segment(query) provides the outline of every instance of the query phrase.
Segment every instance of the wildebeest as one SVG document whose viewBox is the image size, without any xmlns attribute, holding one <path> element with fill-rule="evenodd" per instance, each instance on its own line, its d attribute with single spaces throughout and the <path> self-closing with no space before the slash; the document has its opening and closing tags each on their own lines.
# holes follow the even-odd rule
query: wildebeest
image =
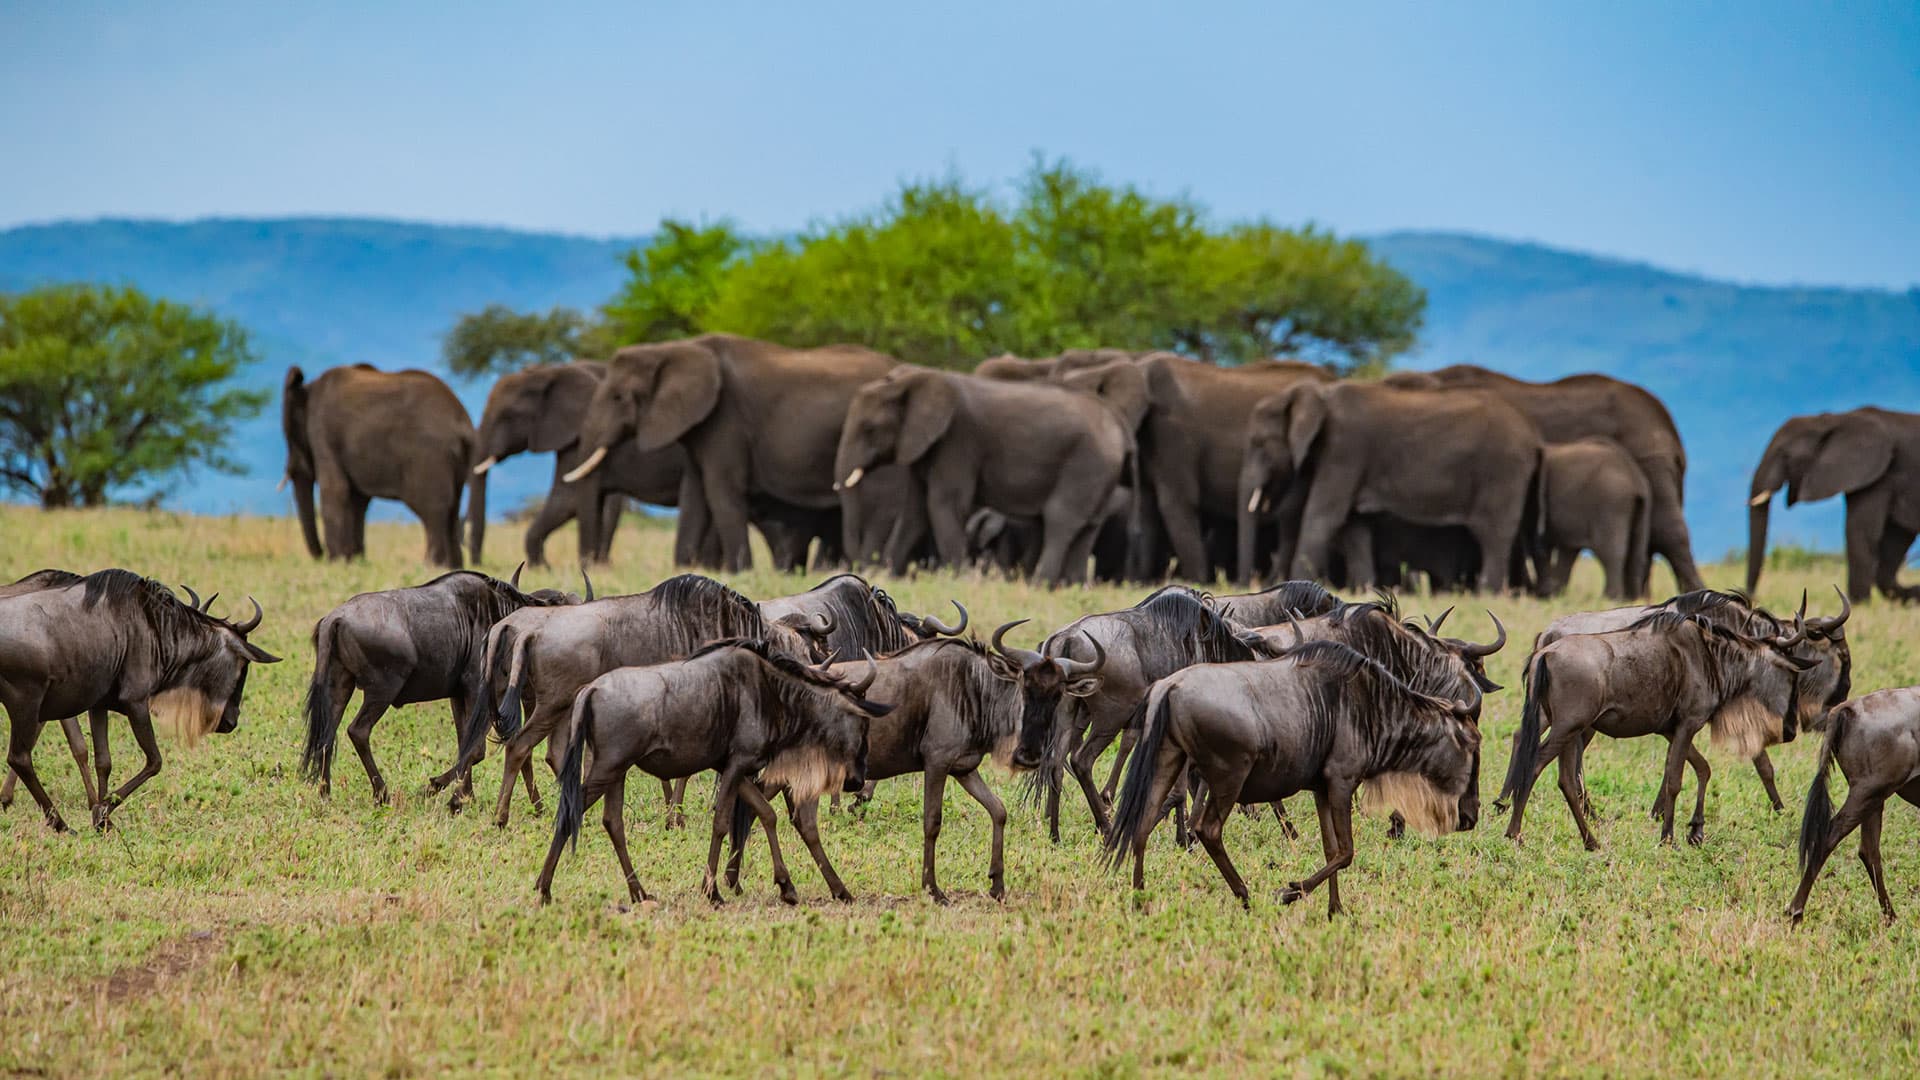
<svg viewBox="0 0 1920 1080">
<path fill-rule="evenodd" d="M 1212 598 L 1213 605 L 1223 616 L 1244 627 L 1260 627 L 1283 623 L 1290 617 L 1305 619 L 1329 613 L 1340 604 L 1340 600 L 1317 581 L 1285 581 L 1257 592 L 1216 596 Z"/>
<path fill-rule="evenodd" d="M 61 569 L 48 568 L 32 572 L 9 584 L 0 587 L 0 599 L 72 584 L 81 580 L 82 575 Z M 98 802 L 96 787 L 90 770 L 87 748 L 76 716 L 62 719 L 62 729 L 85 787 L 90 807 Z M 9 768 L 6 772 L 4 782 L 0 782 L 0 811 L 11 807 L 18 775 Z M 104 724 L 104 717 L 99 721 Z"/>
<path fill-rule="evenodd" d="M 456 746 L 483 681 L 479 663 L 489 627 L 518 609 L 579 603 L 579 597 L 553 590 L 520 591 L 518 568 L 507 582 L 473 571 L 453 571 L 420 586 L 356 594 L 316 622 L 312 636 L 316 660 L 305 703 L 306 739 L 302 755 L 302 773 L 318 782 L 322 795 L 330 794 L 332 765 L 339 725 L 356 687 L 363 697 L 348 734 L 369 778 L 375 800 L 386 805 L 390 792 L 371 751 L 370 734 L 377 723 L 392 706 L 450 699 Z M 530 762 L 524 774 L 529 797 L 536 799 Z M 450 773 L 429 784 L 432 792 L 453 779 Z M 586 597 L 592 599 L 591 580 L 586 581 Z"/>
<path fill-rule="evenodd" d="M 828 628 L 819 636 L 819 655 L 853 659 L 865 651 L 878 655 L 895 652 L 922 638 L 964 632 L 966 616 L 962 607 L 960 626 L 950 627 L 936 619 L 900 612 L 891 597 L 855 573 L 841 573 L 828 578 L 806 592 L 757 602 L 759 610 L 769 624 L 778 624 L 783 620 L 807 629 L 823 625 Z M 811 616 L 826 615 L 826 624 L 813 622 Z"/>
<path fill-rule="evenodd" d="M 763 789 L 785 786 L 797 803 L 810 803 L 835 785 L 858 791 L 866 769 L 869 717 L 885 716 L 890 708 L 863 697 L 874 676 L 852 683 L 805 665 L 765 639 L 735 639 L 711 643 L 683 661 L 617 669 L 591 680 L 571 701 L 571 738 L 562 767 L 555 832 L 537 884 L 543 902 L 550 900 L 553 872 L 564 846 L 577 839 L 585 809 L 604 796 L 603 823 L 613 843 L 633 901 L 648 899 L 634 871 L 624 838 L 623 797 L 626 772 L 636 767 L 665 781 L 709 770 L 718 772 L 709 858 L 701 892 L 718 905 L 719 852 L 732 827 L 736 800 L 743 800 L 759 819 L 768 838 L 776 883 L 786 904 L 798 902 L 781 854 L 774 815 Z M 794 819 L 828 882 L 839 882 L 807 820 L 796 814 Z M 591 776 L 584 776 L 584 748 L 595 752 Z"/>
<path fill-rule="evenodd" d="M 1533 656 L 1546 646 L 1570 635 L 1603 633 L 1624 629 L 1658 611 L 1699 616 L 1707 621 L 1750 636 L 1779 637 L 1788 633 L 1789 625 L 1754 604 L 1742 593 L 1695 589 L 1656 605 L 1633 605 L 1600 611 L 1575 613 L 1555 619 L 1535 638 Z M 1801 676 L 1803 719 L 1800 726 L 1818 726 L 1818 716 L 1847 698 L 1851 690 L 1851 655 L 1843 628 L 1851 614 L 1851 602 L 1842 594 L 1839 616 L 1805 618 L 1806 600 L 1804 593 L 1799 614 L 1806 633 L 1793 651 L 1801 657 L 1817 660 L 1816 666 Z M 1777 788 L 1772 764 L 1764 743 L 1751 761 L 1775 812 L 1785 807 Z M 1504 785 L 1494 808 L 1504 811 L 1512 794 L 1510 784 Z M 1591 818 L 1591 804 L 1580 781 L 1583 807 Z M 1590 730 L 1584 741 L 1590 744 L 1593 734 Z M 1532 655 L 1525 670 L 1531 675 Z M 1515 733 L 1513 746 L 1518 747 L 1519 733 Z"/>
<path fill-rule="evenodd" d="M 1271 803 L 1303 790 L 1313 792 L 1327 863 L 1307 880 L 1291 882 L 1281 895 L 1284 903 L 1298 901 L 1323 882 L 1328 883 L 1329 917 L 1341 911 L 1336 874 L 1353 861 L 1352 803 L 1356 790 L 1400 813 L 1417 829 L 1434 834 L 1473 827 L 1480 738 L 1474 719 L 1480 703 L 1477 689 L 1458 702 L 1413 691 L 1377 662 L 1336 641 L 1307 641 L 1266 662 L 1193 665 L 1156 682 L 1141 707 L 1145 726 L 1106 843 L 1115 868 L 1132 852 L 1135 889 L 1144 889 L 1144 853 L 1148 838 L 1174 786 L 1192 766 L 1209 788 L 1206 803 L 1196 816 L 1195 831 L 1235 896 L 1248 906 L 1249 893 L 1221 842 L 1224 825 L 1235 804 Z"/>
<path fill-rule="evenodd" d="M 1809 894 L 1830 854 L 1855 827 L 1861 830 L 1859 854 L 1873 886 L 1885 922 L 1891 924 L 1896 916 L 1886 887 L 1880 852 L 1880 838 L 1885 802 L 1894 795 L 1920 807 L 1920 686 L 1877 691 L 1837 706 L 1830 712 L 1815 778 L 1808 792 L 1799 839 L 1801 880 L 1786 912 L 1794 923 L 1801 921 Z M 1849 785 L 1846 800 L 1835 816 L 1828 788 L 1830 767 L 1837 762 Z"/>
<path fill-rule="evenodd" d="M 488 632 L 481 667 L 487 682 L 468 719 L 454 775 L 464 775 L 482 754 L 489 712 L 494 733 L 505 742 L 505 769 L 495 820 L 503 828 L 508 820 L 513 781 L 533 750 L 566 722 L 576 692 L 596 677 L 617 668 L 661 663 L 689 656 L 710 641 L 733 638 L 769 639 L 795 656 L 807 656 L 814 648 L 812 641 L 832 629 L 825 614 L 795 614 L 769 624 L 752 601 L 721 583 L 699 575 L 687 574 L 670 578 L 644 593 L 600 599 L 572 607 L 522 608 L 496 623 Z M 549 748 L 549 763 L 557 768 L 564 737 Z"/>
<path fill-rule="evenodd" d="M 1097 830 L 1106 832 L 1108 803 L 1093 782 L 1092 767 L 1106 747 L 1127 728 L 1129 718 L 1154 681 L 1190 665 L 1255 659 L 1254 652 L 1236 636 L 1236 627 L 1208 605 L 1200 593 L 1183 586 L 1166 586 L 1129 609 L 1083 616 L 1047 637 L 1037 652 L 1002 647 L 1003 628 L 994 635 L 994 648 L 1021 667 L 1024 702 L 1020 738 L 1012 761 L 1020 768 L 1036 768 L 1049 759 L 1039 774 L 1047 786 L 1049 830 L 1056 843 L 1059 837 L 1058 757 L 1067 752 L 1067 765 L 1085 793 Z M 1066 674 L 1059 660 L 1077 664 L 1079 674 Z M 1087 658 L 1070 655 L 1076 651 L 1095 653 Z"/>
<path fill-rule="evenodd" d="M 1672 843 L 1676 802 L 1686 765 L 1692 763 L 1699 786 L 1688 838 L 1690 845 L 1703 843 L 1705 791 L 1712 770 L 1692 742 L 1701 728 L 1710 728 L 1715 742 L 1749 759 L 1768 741 L 1792 741 L 1806 708 L 1820 709 L 1818 698 L 1803 698 L 1799 675 L 1820 661 L 1797 657 L 1791 650 L 1805 639 L 1804 625 L 1788 638 L 1754 638 L 1694 615 L 1658 610 L 1622 630 L 1564 637 L 1532 657 L 1520 730 L 1505 786 L 1515 793 L 1507 837 L 1518 839 L 1531 788 L 1549 763 L 1559 761 L 1559 784 L 1587 849 L 1599 849 L 1584 812 L 1580 780 L 1583 751 L 1592 731 L 1620 739 L 1659 734 L 1669 740 L 1666 769 L 1653 814 L 1662 821 L 1661 843 Z"/>
<path fill-rule="evenodd" d="M 176 598 L 165 586 L 120 568 L 96 572 L 66 586 L 23 594 L 5 600 L 0 617 L 0 699 L 10 718 L 11 735 L 8 760 L 55 830 L 67 828 L 34 771 L 31 752 L 43 723 L 89 713 L 93 724 L 95 768 L 102 782 L 92 814 L 96 827 L 104 827 L 112 811 L 161 769 L 161 761 L 150 714 L 156 701 L 179 707 L 191 724 L 225 734 L 235 729 L 249 665 L 280 660 L 246 640 L 264 616 L 256 602 L 253 618 L 239 623 L 218 619 Z M 142 769 L 113 793 L 103 791 L 110 764 L 105 718 L 107 709 L 126 715 L 145 758 Z"/>
</svg>

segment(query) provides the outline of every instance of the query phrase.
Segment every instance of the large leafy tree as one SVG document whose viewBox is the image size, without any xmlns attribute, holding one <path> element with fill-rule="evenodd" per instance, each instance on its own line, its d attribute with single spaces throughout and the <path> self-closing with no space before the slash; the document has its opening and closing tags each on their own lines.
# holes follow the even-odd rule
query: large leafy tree
<svg viewBox="0 0 1920 1080">
<path fill-rule="evenodd" d="M 545 313 L 521 313 L 495 303 L 474 314 L 462 316 L 443 341 L 443 357 L 449 369 L 456 374 L 470 376 L 505 373 L 535 364 L 563 362 L 582 354 L 588 337 L 595 331 L 587 317 L 577 310 L 560 305 Z"/>
<path fill-rule="evenodd" d="M 241 471 L 222 449 L 234 422 L 258 414 L 270 395 L 231 387 L 229 380 L 254 358 L 243 329 L 210 313 L 146 295 L 131 287 L 60 285 L 0 297 L 0 489 L 36 498 L 46 507 L 96 506 L 139 489 L 156 495 L 194 466 L 235 474 Z"/>
</svg>

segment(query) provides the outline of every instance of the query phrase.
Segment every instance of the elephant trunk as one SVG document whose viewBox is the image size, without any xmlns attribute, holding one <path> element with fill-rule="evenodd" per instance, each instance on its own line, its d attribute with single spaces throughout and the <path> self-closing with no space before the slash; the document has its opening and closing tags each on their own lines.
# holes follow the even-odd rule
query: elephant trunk
<svg viewBox="0 0 1920 1080">
<path fill-rule="evenodd" d="M 469 528 L 468 542 L 469 561 L 477 567 L 481 562 L 486 527 L 487 477 L 484 470 L 474 469 L 468 473 L 469 497 L 468 506 Z"/>
<path fill-rule="evenodd" d="M 1785 466 L 1771 446 L 1754 472 L 1749 501 L 1749 538 L 1747 560 L 1746 590 L 1750 595 L 1756 590 L 1765 561 L 1770 508 L 1773 495 L 1785 480 Z"/>
</svg>

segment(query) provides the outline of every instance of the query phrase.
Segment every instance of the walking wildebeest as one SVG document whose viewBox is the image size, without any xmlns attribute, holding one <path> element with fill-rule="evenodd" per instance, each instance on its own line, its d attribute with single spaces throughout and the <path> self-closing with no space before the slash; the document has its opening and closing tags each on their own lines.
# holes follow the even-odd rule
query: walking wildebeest
<svg viewBox="0 0 1920 1080">
<path fill-rule="evenodd" d="M 306 736 L 301 769 L 309 779 L 318 779 L 321 795 L 330 795 L 332 765 L 339 725 L 356 687 L 363 697 L 348 732 L 369 779 L 376 802 L 388 804 L 388 787 L 371 751 L 370 734 L 377 723 L 392 706 L 450 699 L 456 745 L 484 682 L 479 664 L 488 629 L 508 614 L 527 606 L 545 607 L 578 603 L 580 597 L 554 590 L 520 591 L 518 568 L 506 583 L 476 571 L 453 571 L 420 586 L 356 594 L 316 622 L 312 636 L 316 660 L 305 703 Z M 529 798 L 537 802 L 530 761 L 523 773 Z M 429 794 L 453 778 L 450 774 L 429 784 Z M 586 599 L 592 600 L 591 580 L 586 581 Z"/>
<path fill-rule="evenodd" d="M 687 574 L 667 579 L 645 593 L 599 599 L 571 607 L 522 608 L 496 623 L 488 632 L 481 667 L 486 679 L 467 722 L 454 775 L 463 775 L 482 755 L 489 711 L 496 736 L 505 741 L 505 771 L 494 822 L 503 828 L 508 822 L 513 780 L 536 747 L 566 723 L 577 691 L 598 676 L 616 668 L 661 663 L 689 656 L 710 641 L 731 638 L 766 638 L 797 656 L 806 656 L 833 627 L 825 613 L 795 614 L 769 624 L 752 601 L 721 583 L 699 575 Z M 563 736 L 549 748 L 548 761 L 557 769 L 566 741 Z"/>
<path fill-rule="evenodd" d="M 837 785 L 852 792 L 865 781 L 868 718 L 886 715 L 890 708 L 864 698 L 874 675 L 854 684 L 805 665 L 765 639 L 734 639 L 711 643 L 681 662 L 619 668 L 593 679 L 571 700 L 570 741 L 561 771 L 555 833 L 537 884 L 543 902 L 550 900 L 553 873 L 564 846 L 577 840 L 585 810 L 604 795 L 603 822 L 618 856 L 631 897 L 637 904 L 648 898 L 633 869 L 625 838 L 623 807 L 625 774 L 636 767 L 665 781 L 709 770 L 718 771 L 709 858 L 701 892 L 715 904 L 722 903 L 718 886 L 719 853 L 734 821 L 736 800 L 743 800 L 759 819 L 766 834 L 782 902 L 797 904 L 797 896 L 781 855 L 774 813 L 762 789 L 784 785 L 800 805 Z M 838 899 L 849 899 L 806 820 L 795 814 L 795 822 Z M 584 748 L 595 751 L 591 777 L 584 777 Z"/>
<path fill-rule="evenodd" d="M 1790 628 L 1777 617 L 1753 604 L 1743 593 L 1696 589 L 1655 605 L 1635 605 L 1599 611 L 1574 613 L 1554 620 L 1534 640 L 1534 656 L 1544 647 L 1569 635 L 1602 633 L 1623 629 L 1660 610 L 1700 616 L 1708 621 L 1755 637 L 1779 637 Z M 1804 593 L 1799 615 L 1803 618 L 1807 636 L 1794 650 L 1798 656 L 1819 660 L 1819 664 L 1801 678 L 1803 701 L 1818 700 L 1823 711 L 1836 705 L 1850 695 L 1851 656 L 1843 628 L 1851 613 L 1851 602 L 1841 593 L 1842 610 L 1838 616 L 1805 618 L 1806 600 Z M 1775 812 L 1785 808 L 1777 788 L 1771 761 L 1764 744 L 1751 761 Z M 1494 809 L 1505 811 L 1512 788 L 1504 784 Z M 1591 818 L 1593 811 L 1582 780 L 1578 785 L 1586 813 Z M 1819 726 L 1811 717 L 1803 726 Z M 1519 735 L 1517 731 L 1513 743 L 1517 750 Z M 1531 673 L 1532 656 L 1525 671 Z"/>
<path fill-rule="evenodd" d="M 1338 641 L 1306 641 L 1273 660 L 1191 666 L 1155 683 L 1140 709 L 1146 720 L 1106 843 L 1115 868 L 1132 852 L 1135 889 L 1143 889 L 1146 842 L 1176 784 L 1191 767 L 1198 770 L 1209 791 L 1194 828 L 1234 895 L 1249 907 L 1249 893 L 1221 842 L 1224 825 L 1235 804 L 1272 803 L 1302 790 L 1313 792 L 1327 864 L 1309 878 L 1288 884 L 1282 902 L 1298 901 L 1323 882 L 1328 883 L 1329 917 L 1341 911 L 1336 874 L 1353 861 L 1352 804 L 1356 791 L 1401 813 L 1416 829 L 1433 834 L 1473 828 L 1477 812 L 1479 691 L 1458 702 L 1413 691 L 1381 665 Z"/>
<path fill-rule="evenodd" d="M 1129 718 L 1154 681 L 1190 665 L 1255 659 L 1255 654 L 1236 635 L 1236 628 L 1192 589 L 1175 585 L 1157 590 L 1130 609 L 1083 616 L 1047 637 L 1037 652 L 1001 647 L 1005 627 L 995 633 L 994 649 L 1021 667 L 1024 702 L 1021 734 L 1012 762 L 1020 768 L 1036 768 L 1048 760 L 1038 774 L 1046 789 L 1050 836 L 1059 842 L 1059 754 L 1068 753 L 1067 764 L 1088 802 L 1097 831 L 1106 832 L 1107 801 L 1093 783 L 1092 768 L 1102 751 L 1127 728 Z M 1069 655 L 1082 637 L 1096 654 L 1091 663 Z M 1063 676 L 1055 663 L 1061 659 L 1080 665 L 1086 675 Z"/>
<path fill-rule="evenodd" d="M 256 602 L 252 619 L 237 623 L 219 619 L 177 599 L 165 586 L 120 568 L 97 572 L 69 585 L 10 597 L 0 612 L 0 702 L 9 714 L 11 733 L 8 761 L 57 832 L 67 828 L 34 771 L 31 752 L 43 723 L 88 713 L 93 726 L 95 769 L 102 783 L 91 812 L 96 827 L 105 827 L 112 811 L 161 769 L 161 761 L 150 714 L 156 700 L 179 707 L 192 725 L 225 734 L 235 729 L 249 665 L 279 661 L 245 639 L 264 617 Z M 145 759 L 142 769 L 112 794 L 104 790 L 110 767 L 105 711 L 126 714 Z"/>
<path fill-rule="evenodd" d="M 1884 805 L 1894 794 L 1920 807 L 1920 686 L 1880 690 L 1837 706 L 1830 711 L 1815 777 L 1808 792 L 1799 840 L 1801 880 L 1786 912 L 1795 925 L 1800 922 L 1811 890 L 1831 853 L 1856 826 L 1861 832 L 1859 855 L 1873 885 L 1885 923 L 1890 925 L 1896 917 L 1886 886 L 1879 848 Z M 1836 817 L 1828 788 L 1830 767 L 1837 762 L 1849 783 L 1847 797 Z"/>
<path fill-rule="evenodd" d="M 1653 815 L 1662 821 L 1661 844 L 1672 843 L 1676 802 L 1686 765 L 1693 764 L 1699 791 L 1687 838 L 1690 845 L 1703 843 L 1705 790 L 1712 770 L 1692 743 L 1697 732 L 1710 727 L 1715 742 L 1749 759 L 1768 741 L 1792 741 L 1800 723 L 1822 708 L 1819 697 L 1802 697 L 1801 674 L 1820 662 L 1796 656 L 1792 650 L 1806 639 L 1804 624 L 1790 638 L 1753 638 L 1698 616 L 1659 610 L 1622 630 L 1564 637 L 1533 656 L 1519 735 L 1506 786 L 1515 793 L 1507 837 L 1518 839 L 1531 788 L 1550 762 L 1559 761 L 1559 783 L 1587 850 L 1599 849 L 1584 812 L 1580 779 L 1583 750 L 1593 731 L 1620 739 L 1658 734 L 1669 740 L 1666 767 Z"/>
</svg>

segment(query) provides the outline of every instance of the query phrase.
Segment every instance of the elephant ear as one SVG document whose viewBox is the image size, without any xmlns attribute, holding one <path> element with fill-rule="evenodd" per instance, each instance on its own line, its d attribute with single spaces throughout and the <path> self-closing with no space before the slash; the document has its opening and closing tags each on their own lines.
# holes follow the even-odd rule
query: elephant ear
<svg viewBox="0 0 1920 1080">
<path fill-rule="evenodd" d="M 717 403 L 721 387 L 720 356 L 707 346 L 690 344 L 674 348 L 663 357 L 657 367 L 652 391 L 638 419 L 636 442 L 642 451 L 657 451 L 675 443 L 710 414 Z"/>
<path fill-rule="evenodd" d="M 1288 443 L 1293 465 L 1296 470 L 1302 469 L 1323 427 L 1327 414 L 1327 404 L 1319 386 L 1311 383 L 1303 383 L 1287 391 Z"/>
<path fill-rule="evenodd" d="M 1102 366 L 1073 372 L 1062 377 L 1061 381 L 1064 385 L 1090 393 L 1102 400 L 1118 413 L 1129 430 L 1137 430 L 1150 405 L 1148 379 L 1140 368 L 1129 360 L 1109 362 Z"/>
<path fill-rule="evenodd" d="M 898 440 L 897 461 L 902 464 L 912 464 L 924 456 L 943 435 L 951 424 L 957 405 L 957 391 L 949 377 L 938 372 L 924 372 L 913 375 L 914 384 L 907 391 Z"/>
<path fill-rule="evenodd" d="M 1845 492 L 1857 491 L 1874 483 L 1884 475 L 1894 455 L 1893 442 L 1882 424 L 1867 417 L 1856 414 L 1841 417 L 1817 449 L 1812 463 L 1790 493 L 1794 502 L 1823 500 Z"/>
<path fill-rule="evenodd" d="M 558 452 L 576 442 L 590 402 L 601 381 L 588 371 L 576 364 L 557 365 L 550 373 L 529 443 L 529 450 L 538 453 Z"/>
</svg>

